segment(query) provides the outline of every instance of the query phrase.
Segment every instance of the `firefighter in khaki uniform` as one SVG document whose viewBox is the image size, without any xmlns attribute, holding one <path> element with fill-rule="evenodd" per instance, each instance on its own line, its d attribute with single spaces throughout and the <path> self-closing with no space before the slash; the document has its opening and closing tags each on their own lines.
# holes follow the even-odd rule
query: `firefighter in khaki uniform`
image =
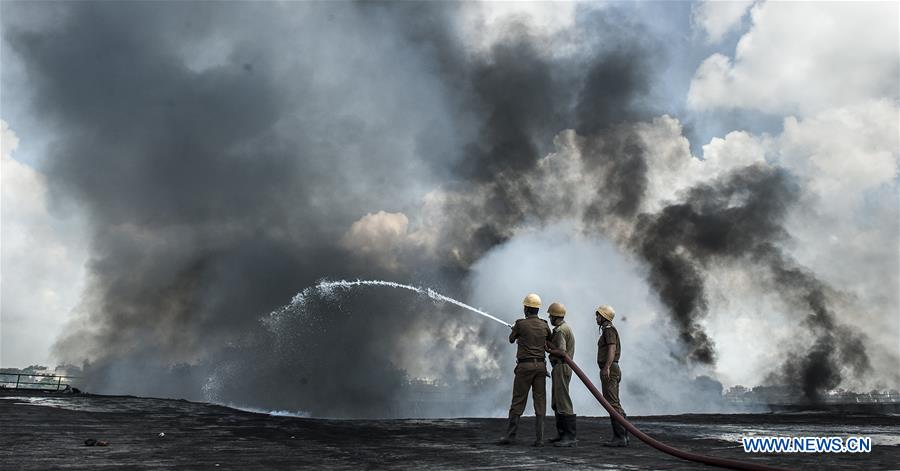
<svg viewBox="0 0 900 471">
<path fill-rule="evenodd" d="M 569 392 L 569 386 L 572 374 L 572 370 L 558 354 L 563 353 L 573 359 L 575 350 L 575 339 L 570 326 L 565 322 L 566 308 L 562 303 L 552 303 L 548 309 L 551 323 L 554 327 L 548 347 L 548 351 L 551 351 L 552 379 L 552 391 L 551 402 L 556 418 L 557 437 L 550 440 L 557 447 L 573 447 L 577 445 L 576 432 L 576 417 Z"/>
<path fill-rule="evenodd" d="M 544 445 L 543 434 L 543 425 L 546 409 L 546 381 L 545 344 L 551 333 L 547 321 L 538 317 L 541 301 L 538 295 L 533 293 L 526 296 L 523 302 L 525 318 L 517 320 L 509 336 L 509 343 L 517 343 L 517 361 L 511 406 L 509 410 L 507 433 L 498 443 L 504 445 L 514 443 L 518 426 L 518 421 L 526 406 L 528 391 L 532 390 L 533 400 L 536 422 L 536 439 L 533 446 L 540 446 Z"/>
<path fill-rule="evenodd" d="M 612 307 L 603 304 L 596 311 L 596 320 L 600 328 L 600 337 L 598 341 L 598 350 L 597 359 L 601 372 L 602 394 L 612 407 L 624 417 L 626 414 L 620 403 L 619 396 L 619 384 L 621 380 L 621 371 L 618 364 L 621 354 L 621 347 L 620 338 L 617 330 L 612 323 L 615 313 Z M 603 446 L 623 447 L 627 446 L 629 442 L 626 428 L 611 418 L 611 423 L 614 437 Z"/>
</svg>

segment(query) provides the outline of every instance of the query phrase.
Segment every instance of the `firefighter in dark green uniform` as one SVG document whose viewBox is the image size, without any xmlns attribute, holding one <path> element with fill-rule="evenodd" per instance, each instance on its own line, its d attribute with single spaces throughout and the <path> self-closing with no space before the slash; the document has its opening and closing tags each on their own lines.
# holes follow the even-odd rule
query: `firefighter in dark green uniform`
<svg viewBox="0 0 900 471">
<path fill-rule="evenodd" d="M 619 333 L 612 323 L 615 313 L 612 307 L 603 304 L 595 311 L 597 323 L 600 327 L 600 337 L 598 341 L 598 352 L 597 359 L 601 372 L 602 394 L 612 407 L 624 417 L 626 414 L 620 403 L 619 396 L 619 384 L 621 380 L 621 371 L 618 364 L 621 354 L 621 346 Z M 611 423 L 614 437 L 603 446 L 623 447 L 627 446 L 629 442 L 626 429 L 611 417 Z"/>
<path fill-rule="evenodd" d="M 572 374 L 572 370 L 558 354 L 563 353 L 573 359 L 575 351 L 575 339 L 570 326 L 565 322 L 566 308 L 562 303 L 552 303 L 548 309 L 551 323 L 554 327 L 548 347 L 548 352 L 552 349 L 550 360 L 552 367 L 552 391 L 551 402 L 556 418 L 557 437 L 550 440 L 557 447 L 573 447 L 577 445 L 576 432 L 576 419 L 569 391 L 569 386 Z"/>
<path fill-rule="evenodd" d="M 517 361 L 511 406 L 509 410 L 507 433 L 498 443 L 506 445 L 514 443 L 518 426 L 518 421 L 526 406 L 528 391 L 532 389 L 533 403 L 536 420 L 536 439 L 533 446 L 540 446 L 544 445 L 543 434 L 543 425 L 546 409 L 546 381 L 545 344 L 551 333 L 546 320 L 539 318 L 538 314 L 541 303 L 540 297 L 533 293 L 526 296 L 523 302 L 525 318 L 517 320 L 509 336 L 510 343 L 517 343 Z"/>
</svg>

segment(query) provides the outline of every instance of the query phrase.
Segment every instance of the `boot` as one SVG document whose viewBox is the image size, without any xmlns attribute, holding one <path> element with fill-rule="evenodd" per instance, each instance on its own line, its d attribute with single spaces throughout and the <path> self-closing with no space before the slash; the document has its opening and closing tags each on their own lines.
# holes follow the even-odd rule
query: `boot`
<svg viewBox="0 0 900 471">
<path fill-rule="evenodd" d="M 616 420 L 611 417 L 610 419 L 613 431 L 613 438 L 607 442 L 602 446 L 613 447 L 625 447 L 628 445 L 627 430 L 620 424 Z"/>
<path fill-rule="evenodd" d="M 536 438 L 533 446 L 537 447 L 541 447 L 545 445 L 544 438 L 544 415 L 535 415 L 535 428 Z"/>
<path fill-rule="evenodd" d="M 550 443 L 554 443 L 558 442 L 564 438 L 564 420 L 565 416 L 562 416 L 558 414 L 555 414 L 555 422 L 557 434 L 555 438 L 548 440 Z"/>
<path fill-rule="evenodd" d="M 568 419 L 570 420 L 569 425 L 569 429 L 570 437 L 575 444 L 573 446 L 577 445 L 578 440 L 577 439 L 577 422 L 576 417 L 578 417 L 574 414 Z"/>
<path fill-rule="evenodd" d="M 573 447 L 577 446 L 576 431 L 576 415 L 569 415 L 565 416 L 562 416 L 564 427 L 564 438 L 553 445 L 556 447 Z"/>
<path fill-rule="evenodd" d="M 618 429 L 619 427 L 619 432 L 620 436 L 624 442 L 625 443 L 621 446 L 627 446 L 629 445 L 629 441 L 628 432 L 624 425 L 617 423 Z"/>
<path fill-rule="evenodd" d="M 510 445 L 515 443 L 516 435 L 518 426 L 519 416 L 514 414 L 510 413 L 508 419 L 508 423 L 506 435 L 500 439 L 497 443 L 499 445 Z"/>
</svg>

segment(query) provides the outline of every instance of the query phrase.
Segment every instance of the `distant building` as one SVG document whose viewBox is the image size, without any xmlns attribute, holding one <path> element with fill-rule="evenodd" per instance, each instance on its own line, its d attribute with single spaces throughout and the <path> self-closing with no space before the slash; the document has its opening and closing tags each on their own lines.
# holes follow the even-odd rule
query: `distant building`
<svg viewBox="0 0 900 471">
<path fill-rule="evenodd" d="M 840 389 L 825 391 L 817 400 L 811 400 L 794 388 L 789 386 L 759 386 L 749 389 L 743 386 L 736 386 L 729 389 L 724 395 L 725 401 L 729 404 L 738 408 L 755 409 L 764 408 L 775 411 L 786 410 L 834 409 L 876 412 L 900 412 L 900 394 L 897 390 L 879 391 L 875 390 L 862 393 Z"/>
</svg>

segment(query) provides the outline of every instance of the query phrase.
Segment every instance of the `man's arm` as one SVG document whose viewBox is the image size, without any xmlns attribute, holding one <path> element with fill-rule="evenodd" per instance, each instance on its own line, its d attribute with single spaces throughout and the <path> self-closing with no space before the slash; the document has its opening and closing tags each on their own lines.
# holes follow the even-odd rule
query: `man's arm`
<svg viewBox="0 0 900 471">
<path fill-rule="evenodd" d="M 567 351 L 567 344 L 565 336 L 561 332 L 557 332 L 554 336 L 554 343 L 558 349 L 564 352 Z"/>
<path fill-rule="evenodd" d="M 552 334 L 550 339 L 546 342 L 545 349 L 550 355 L 558 357 L 562 359 L 566 354 L 566 340 L 564 335 L 558 330 L 555 330 Z"/>
<path fill-rule="evenodd" d="M 615 357 L 616 350 L 617 344 L 609 344 L 607 347 L 607 359 L 601 373 L 603 377 L 608 379 L 610 375 L 610 369 Z"/>
<path fill-rule="evenodd" d="M 517 328 L 518 324 L 514 324 L 511 329 L 511 333 L 509 335 L 509 343 L 514 343 L 518 337 L 518 330 Z"/>
</svg>

